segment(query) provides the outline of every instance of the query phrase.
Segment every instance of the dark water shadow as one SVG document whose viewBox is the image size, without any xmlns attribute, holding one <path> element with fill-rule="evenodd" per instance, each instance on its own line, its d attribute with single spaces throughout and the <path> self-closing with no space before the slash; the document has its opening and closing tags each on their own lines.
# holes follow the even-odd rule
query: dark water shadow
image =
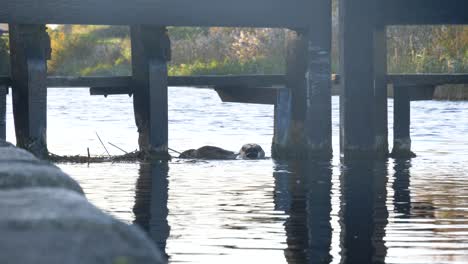
<svg viewBox="0 0 468 264">
<path fill-rule="evenodd" d="M 287 245 L 284 254 L 288 263 L 330 263 L 334 257 L 340 258 L 340 263 L 354 263 L 358 264 L 375 263 L 384 263 L 387 252 L 384 240 L 388 216 L 386 204 L 387 195 L 386 186 L 388 179 L 387 162 L 374 160 L 347 160 L 342 162 L 341 173 L 337 182 L 333 182 L 333 170 L 330 162 L 277 162 L 274 173 L 275 185 L 274 201 L 276 210 L 284 211 L 289 217 L 284 224 L 287 238 Z M 339 208 L 339 224 L 341 228 L 340 239 L 340 256 L 331 256 L 331 246 L 333 233 L 331 221 L 333 184 L 340 184 L 334 187 L 341 193 Z"/>
<path fill-rule="evenodd" d="M 331 223 L 331 204 L 332 170 L 330 162 L 278 162 L 273 175 L 275 180 L 275 186 L 274 201 L 276 210 L 284 211 L 289 217 L 284 224 L 285 226 L 287 247 L 284 251 L 285 258 L 290 263 L 329 263 L 331 259 L 330 251 L 332 234 Z"/>
<path fill-rule="evenodd" d="M 335 258 L 340 258 L 340 263 L 385 263 L 387 252 L 385 244 L 385 229 L 388 223 L 387 197 L 388 165 L 386 161 L 368 160 L 343 160 L 340 175 L 334 177 L 331 163 L 320 161 L 296 162 L 277 162 L 273 175 L 275 183 L 274 196 L 275 210 L 286 212 L 289 217 L 285 221 L 286 245 L 284 255 L 288 263 L 329 263 Z M 163 162 L 149 164 L 141 164 L 136 187 L 134 211 L 136 223 L 146 231 L 161 251 L 165 252 L 170 229 L 167 219 L 168 213 L 168 164 Z M 394 192 L 393 203 L 395 211 L 402 217 L 411 217 L 414 213 L 414 206 L 411 202 L 410 183 L 410 162 L 397 160 L 394 167 L 395 171 L 392 187 Z M 332 255 L 331 250 L 333 233 L 331 219 L 332 206 L 338 206 L 339 210 L 338 220 L 341 231 L 339 237 L 340 255 Z M 337 196 L 333 201 L 340 204 L 332 204 L 332 195 Z"/>
<path fill-rule="evenodd" d="M 170 227 L 167 220 L 168 214 L 168 175 L 169 167 L 167 162 L 156 162 L 152 163 L 140 163 L 139 176 L 136 184 L 135 197 L 135 204 L 133 210 L 135 217 L 134 223 L 136 224 L 146 231 L 149 236 L 167 259 L 166 246 L 170 231 Z"/>
<path fill-rule="evenodd" d="M 388 222 L 388 211 L 386 205 L 387 193 L 386 186 L 388 179 L 387 161 L 371 160 L 343 160 L 342 165 L 340 179 L 341 201 L 340 216 L 341 236 L 340 240 L 341 244 L 341 263 L 363 264 L 364 263 L 385 263 L 387 252 L 384 240 L 385 234 L 385 228 Z"/>
<path fill-rule="evenodd" d="M 394 177 L 392 187 L 394 194 L 393 201 L 394 211 L 396 214 L 395 218 L 402 219 L 412 219 L 417 218 L 436 219 L 435 215 L 436 207 L 429 201 L 412 201 L 411 196 L 411 177 L 410 173 L 412 165 L 411 160 L 399 159 L 394 160 Z"/>
</svg>

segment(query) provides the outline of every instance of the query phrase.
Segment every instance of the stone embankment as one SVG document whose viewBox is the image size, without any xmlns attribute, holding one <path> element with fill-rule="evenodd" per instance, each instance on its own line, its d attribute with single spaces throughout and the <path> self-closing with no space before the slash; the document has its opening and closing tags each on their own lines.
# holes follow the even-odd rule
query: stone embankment
<svg viewBox="0 0 468 264">
<path fill-rule="evenodd" d="M 139 228 L 123 223 L 104 213 L 88 202 L 79 184 L 57 167 L 47 162 L 38 160 L 29 152 L 19 149 L 4 141 L 0 142 L 0 263 L 5 264 L 79 264 L 135 264 L 162 263 L 166 262 L 153 244 Z"/>
</svg>

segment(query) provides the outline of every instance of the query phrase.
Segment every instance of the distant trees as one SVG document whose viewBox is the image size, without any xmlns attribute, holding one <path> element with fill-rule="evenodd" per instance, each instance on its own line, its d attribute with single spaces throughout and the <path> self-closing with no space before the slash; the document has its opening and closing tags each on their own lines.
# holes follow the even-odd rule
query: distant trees
<svg viewBox="0 0 468 264">
<path fill-rule="evenodd" d="M 9 63 L 9 56 L 8 49 L 9 51 L 8 44 L 8 38 L 5 36 L 0 36 L 0 75 L 9 75 L 10 70 Z"/>
<path fill-rule="evenodd" d="M 170 75 L 214 74 L 263 73 L 267 74 L 284 72 L 285 66 L 286 43 L 289 31 L 280 29 L 222 28 L 198 28 L 170 27 L 169 31 L 172 43 L 173 54 L 169 69 Z M 52 60 L 48 63 L 50 75 L 130 75 L 131 57 L 129 31 L 128 27 L 90 26 L 76 26 L 62 26 L 48 30 L 52 40 Z M 401 26 L 388 28 L 388 68 L 390 73 L 443 72 L 468 72 L 468 26 Z M 4 35 L 0 40 L 0 74 L 4 75 L 9 73 L 8 58 L 8 38 Z M 338 60 L 337 25 L 335 18 L 333 25 L 334 37 L 332 54 L 333 58 L 333 71 L 337 71 Z"/>
<path fill-rule="evenodd" d="M 453 73 L 457 72 L 462 73 L 468 72 L 468 26 L 408 26 L 404 27 L 388 27 L 388 48 L 389 72 L 396 73 L 407 73 L 424 72 L 441 73 L 446 72 Z"/>
</svg>

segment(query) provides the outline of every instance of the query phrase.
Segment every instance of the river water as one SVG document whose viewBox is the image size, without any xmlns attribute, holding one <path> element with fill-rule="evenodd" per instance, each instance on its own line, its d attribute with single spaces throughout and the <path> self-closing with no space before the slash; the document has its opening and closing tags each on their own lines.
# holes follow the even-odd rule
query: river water
<svg viewBox="0 0 468 264">
<path fill-rule="evenodd" d="M 254 161 L 206 161 L 192 162 L 175 159 L 168 164 L 103 163 L 86 165 L 66 164 L 59 165 L 82 185 L 89 200 L 98 207 L 124 221 L 140 225 L 168 256 L 171 262 L 202 263 L 468 263 L 468 173 L 464 165 L 468 160 L 468 102 L 421 101 L 412 103 L 412 129 L 413 149 L 419 156 L 411 161 L 390 159 L 386 162 L 370 161 L 354 161 L 340 162 L 338 150 L 338 98 L 333 97 L 333 127 L 335 158 L 329 162 L 276 162 L 270 159 Z M 214 145 L 237 151 L 244 143 L 253 142 L 261 144 L 269 157 L 273 126 L 273 106 L 221 103 L 214 91 L 203 89 L 169 88 L 170 147 L 179 151 L 206 145 Z M 93 97 L 84 89 L 49 89 L 48 106 L 48 138 L 49 150 L 58 154 L 85 154 L 88 146 L 92 155 L 100 155 L 106 153 L 96 137 L 96 131 L 112 154 L 121 154 L 120 150 L 110 146 L 108 141 L 129 152 L 137 148 L 137 134 L 133 118 L 132 99 L 126 96 Z M 9 106 L 7 140 L 14 142 L 10 103 Z M 390 126 L 392 117 L 390 108 L 389 114 Z"/>
</svg>

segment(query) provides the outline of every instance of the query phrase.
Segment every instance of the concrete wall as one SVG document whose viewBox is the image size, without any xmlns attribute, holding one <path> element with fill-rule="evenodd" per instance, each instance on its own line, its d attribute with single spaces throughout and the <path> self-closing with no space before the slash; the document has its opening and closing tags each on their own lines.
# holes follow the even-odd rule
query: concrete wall
<svg viewBox="0 0 468 264">
<path fill-rule="evenodd" d="M 130 264 L 165 263 L 166 261 L 152 243 L 139 228 L 125 224 L 104 213 L 88 202 L 79 184 L 57 167 L 47 162 L 36 159 L 31 153 L 17 148 L 6 142 L 0 140 L 0 263 L 7 264 L 19 263 L 50 264 L 76 263 L 91 264 L 97 263 Z"/>
</svg>

